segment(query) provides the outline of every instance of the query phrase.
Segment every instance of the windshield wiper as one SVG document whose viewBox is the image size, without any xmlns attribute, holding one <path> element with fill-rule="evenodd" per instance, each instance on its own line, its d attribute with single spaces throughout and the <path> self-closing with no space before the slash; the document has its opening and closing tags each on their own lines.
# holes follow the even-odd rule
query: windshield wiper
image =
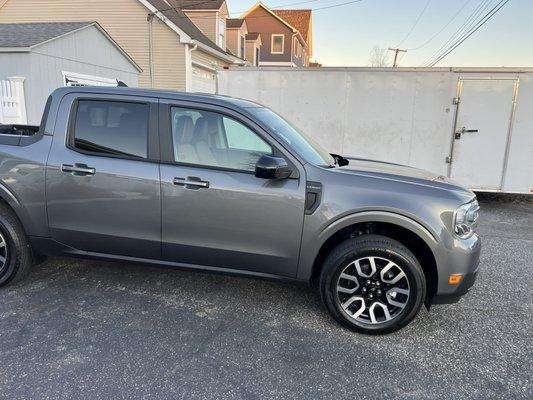
<svg viewBox="0 0 533 400">
<path fill-rule="evenodd" d="M 332 153 L 329 154 L 334 158 L 335 162 L 335 164 L 341 167 L 349 164 L 349 160 L 340 155 Z"/>
</svg>

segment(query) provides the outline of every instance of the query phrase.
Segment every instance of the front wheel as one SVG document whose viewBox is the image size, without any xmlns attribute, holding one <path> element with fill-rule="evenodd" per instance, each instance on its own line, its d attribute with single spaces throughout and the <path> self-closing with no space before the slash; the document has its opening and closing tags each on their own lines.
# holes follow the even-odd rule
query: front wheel
<svg viewBox="0 0 533 400">
<path fill-rule="evenodd" d="M 426 286 L 424 273 L 416 257 L 401 243 L 381 235 L 364 235 L 344 241 L 331 252 L 324 263 L 320 278 L 320 288 L 321 296 L 330 314 L 343 325 L 354 331 L 369 334 L 381 334 L 390 333 L 407 325 L 417 314 L 426 295 Z"/>
</svg>

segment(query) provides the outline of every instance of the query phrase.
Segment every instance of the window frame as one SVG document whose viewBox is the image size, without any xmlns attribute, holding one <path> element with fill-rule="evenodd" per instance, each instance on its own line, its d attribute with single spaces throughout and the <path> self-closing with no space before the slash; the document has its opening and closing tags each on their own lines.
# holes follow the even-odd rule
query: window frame
<svg viewBox="0 0 533 400">
<path fill-rule="evenodd" d="M 284 54 L 285 52 L 285 41 L 284 39 L 285 35 L 283 34 L 271 34 L 271 46 L 270 51 L 271 49 L 271 54 Z M 281 46 L 281 50 L 280 52 L 276 51 L 274 51 L 274 38 L 277 37 L 281 37 L 282 39 Z"/>
<path fill-rule="evenodd" d="M 232 119 L 240 123 L 249 129 L 266 143 L 272 147 L 272 156 L 284 158 L 293 171 L 289 179 L 298 179 L 300 176 L 300 167 L 298 167 L 299 161 L 287 151 L 265 131 L 258 125 L 242 114 L 232 109 L 214 104 L 196 103 L 180 100 L 165 99 L 161 98 L 159 104 L 159 124 L 161 156 L 161 164 L 194 168 L 218 171 L 223 171 L 254 175 L 256 171 L 250 171 L 239 169 L 209 165 L 181 162 L 174 160 L 174 153 L 171 114 L 171 108 L 176 107 L 193 111 L 205 111 L 219 114 L 224 117 Z"/>
<path fill-rule="evenodd" d="M 160 162 L 159 136 L 157 122 L 157 111 L 158 105 L 152 100 L 142 99 L 138 99 L 130 97 L 109 97 L 105 95 L 101 97 L 95 96 L 82 96 L 78 95 L 71 103 L 65 145 L 68 149 L 81 154 L 92 156 L 148 162 Z M 80 101 L 94 101 L 105 102 L 142 104 L 148 106 L 148 121 L 147 144 L 147 158 L 135 156 L 111 154 L 102 153 L 81 149 L 75 146 L 75 128 L 78 110 L 78 105 Z"/>
<path fill-rule="evenodd" d="M 240 39 L 239 47 L 240 57 L 244 60 L 246 60 L 245 53 L 246 53 L 246 49 L 245 36 L 243 35 L 239 35 Z"/>
</svg>

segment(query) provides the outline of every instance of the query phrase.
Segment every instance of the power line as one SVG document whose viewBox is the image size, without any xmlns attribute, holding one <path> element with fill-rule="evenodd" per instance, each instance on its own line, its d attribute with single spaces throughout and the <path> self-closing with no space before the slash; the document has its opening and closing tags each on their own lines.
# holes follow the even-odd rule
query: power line
<svg viewBox="0 0 533 400">
<path fill-rule="evenodd" d="M 400 52 L 405 53 L 407 52 L 407 50 L 398 48 L 388 48 L 389 51 L 392 51 L 396 54 L 394 55 L 393 68 L 399 67 L 398 66 L 398 55 Z"/>
<path fill-rule="evenodd" d="M 353 0 L 348 2 L 339 3 L 327 6 L 319 7 L 309 9 L 312 11 L 317 11 L 325 9 L 334 8 L 351 4 L 361 2 L 364 0 Z M 274 9 L 309 3 L 320 1 L 323 0 L 307 0 L 302 2 L 282 4 L 268 8 Z M 178 7 L 170 7 L 168 8 L 158 10 L 152 14 L 162 13 L 168 11 L 182 11 L 180 12 L 188 11 Z M 191 4 L 194 6 L 211 2 L 213 0 L 204 0 L 197 3 Z M 249 10 L 242 11 L 236 11 L 227 14 L 229 15 L 241 14 Z M 212 19 L 212 16 L 199 16 L 194 19 Z M 268 15 L 252 16 L 246 18 L 268 18 Z M 189 17 L 177 15 L 178 18 L 187 18 Z"/>
<path fill-rule="evenodd" d="M 459 46 L 489 20 L 503 7 L 510 1 L 508 0 L 501 0 L 498 4 L 489 11 L 478 23 L 475 27 L 470 30 L 467 34 L 463 36 L 463 38 L 451 47 L 448 48 L 445 53 L 440 56 L 428 66 L 432 67 L 443 59 Z"/>
<path fill-rule="evenodd" d="M 441 51 L 447 48 L 447 46 L 469 29 L 474 23 L 477 18 L 488 6 L 493 0 L 482 0 L 474 9 L 461 26 L 457 28 L 457 29 L 430 57 L 426 59 L 422 65 L 427 65 L 439 55 Z"/>
<path fill-rule="evenodd" d="M 472 0 L 467 0 L 452 17 L 448 21 L 443 27 L 427 40 L 420 45 L 416 47 L 412 48 L 407 49 L 411 51 L 417 50 L 424 47 L 428 44 L 447 28 L 464 9 Z"/>
<path fill-rule="evenodd" d="M 428 0 L 412 26 L 406 35 L 400 42 L 396 47 L 399 47 L 411 34 L 415 28 L 418 24 L 428 7 L 432 0 Z"/>
</svg>

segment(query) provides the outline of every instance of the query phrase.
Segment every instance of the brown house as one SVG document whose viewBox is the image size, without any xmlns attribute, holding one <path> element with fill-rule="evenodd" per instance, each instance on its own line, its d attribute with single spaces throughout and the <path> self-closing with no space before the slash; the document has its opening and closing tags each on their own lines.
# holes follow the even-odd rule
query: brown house
<svg viewBox="0 0 533 400">
<path fill-rule="evenodd" d="M 246 21 L 247 27 L 250 32 L 256 32 L 260 34 L 262 41 L 259 64 L 261 66 L 278 66 L 307 67 L 312 53 L 312 21 L 311 10 L 271 10 L 262 3 L 257 3 L 240 17 Z"/>
</svg>

